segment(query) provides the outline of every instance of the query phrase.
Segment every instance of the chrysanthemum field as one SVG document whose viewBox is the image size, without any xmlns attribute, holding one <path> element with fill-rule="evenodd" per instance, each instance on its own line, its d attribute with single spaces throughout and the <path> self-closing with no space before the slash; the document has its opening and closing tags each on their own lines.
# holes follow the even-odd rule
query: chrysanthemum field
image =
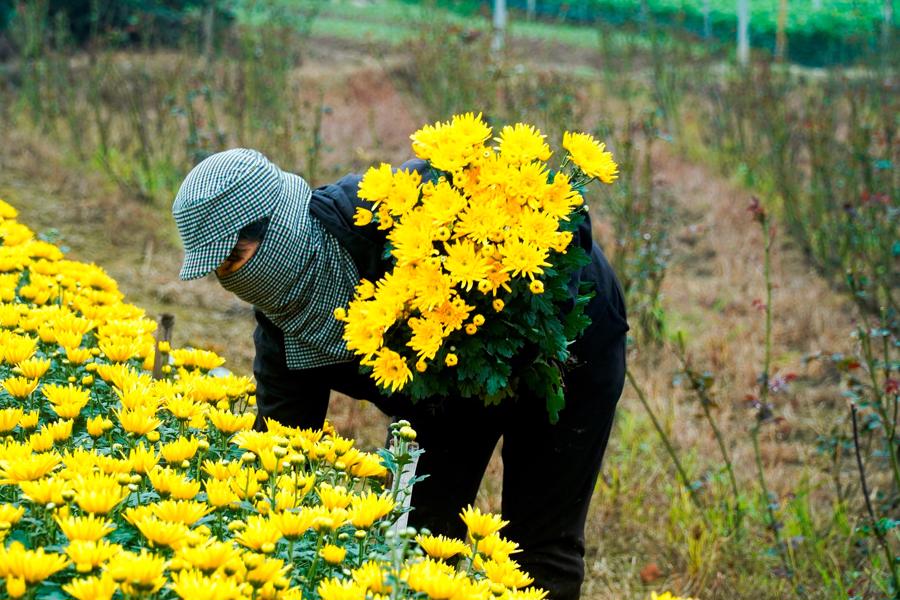
<svg viewBox="0 0 900 600">
<path fill-rule="evenodd" d="M 402 422 L 394 426 L 391 451 L 363 452 L 327 424 L 323 430 L 295 430 L 270 422 L 266 433 L 254 430 L 254 383 L 219 368 L 225 360 L 210 351 L 172 348 L 154 338 L 155 323 L 141 309 L 125 302 L 115 283 L 99 266 L 66 260 L 62 252 L 16 220 L 17 210 L 0 200 L 0 436 L 0 575 L 4 583 L 1 596 L 33 599 L 254 599 L 475 598 L 540 599 L 545 595 L 515 563 L 516 544 L 501 537 L 502 518 L 468 507 L 461 515 L 470 533 L 464 542 L 396 526 L 409 491 L 397 475 L 418 450 L 409 444 L 416 432 Z M 149 372 L 158 355 L 165 363 L 157 380 Z"/>
</svg>

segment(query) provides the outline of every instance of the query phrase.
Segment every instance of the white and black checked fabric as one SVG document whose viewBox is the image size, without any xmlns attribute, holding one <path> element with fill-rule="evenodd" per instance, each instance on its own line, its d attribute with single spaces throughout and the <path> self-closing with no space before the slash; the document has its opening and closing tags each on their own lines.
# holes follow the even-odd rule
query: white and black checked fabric
<svg viewBox="0 0 900 600">
<path fill-rule="evenodd" d="M 284 332 L 287 365 L 294 370 L 351 361 L 353 357 L 342 340 L 343 326 L 333 316 L 334 308 L 348 304 L 359 276 L 349 253 L 309 213 L 310 187 L 300 176 L 281 171 L 260 153 L 245 149 L 236 149 L 213 155 L 198 165 L 187 177 L 176 198 L 173 212 L 185 245 L 186 256 L 181 275 L 183 279 L 199 277 L 213 271 L 231 252 L 241 227 L 266 216 L 270 219 L 265 235 L 254 256 L 237 271 L 219 279 L 222 286 L 255 306 Z"/>
<path fill-rule="evenodd" d="M 177 193 L 172 209 L 173 215 L 185 248 L 185 259 L 180 274 L 182 280 L 196 279 L 211 272 L 222 263 L 234 247 L 241 228 L 272 213 L 282 196 L 284 183 L 281 171 L 262 154 L 254 150 L 240 148 L 214 154 L 200 163 L 188 174 Z"/>
</svg>

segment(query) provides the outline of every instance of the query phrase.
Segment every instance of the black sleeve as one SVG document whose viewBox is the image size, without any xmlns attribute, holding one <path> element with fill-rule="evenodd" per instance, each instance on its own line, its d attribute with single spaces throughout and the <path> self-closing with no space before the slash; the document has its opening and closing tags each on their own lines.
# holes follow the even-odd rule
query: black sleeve
<svg viewBox="0 0 900 600">
<path fill-rule="evenodd" d="M 380 278 L 392 265 L 383 255 L 386 242 L 387 231 L 378 229 L 375 223 L 361 227 L 355 225 L 353 221 L 357 207 L 371 208 L 371 204 L 358 198 L 358 186 L 363 176 L 356 174 L 348 174 L 335 182 L 313 190 L 310 205 L 310 211 L 331 234 L 336 237 L 350 254 L 358 270 L 360 277 L 374 281 Z M 413 159 L 401 164 L 400 169 L 418 171 L 425 180 L 431 176 L 428 164 L 420 159 Z"/>
<path fill-rule="evenodd" d="M 255 311 L 257 326 L 254 332 L 254 342 L 256 350 L 253 367 L 256 384 L 256 392 L 258 413 L 255 428 L 259 430 L 265 430 L 265 420 L 271 418 L 285 425 L 304 428 L 322 428 L 328 408 L 331 386 L 325 373 L 320 369 L 291 370 L 287 368 L 282 331 L 259 311 Z"/>
</svg>

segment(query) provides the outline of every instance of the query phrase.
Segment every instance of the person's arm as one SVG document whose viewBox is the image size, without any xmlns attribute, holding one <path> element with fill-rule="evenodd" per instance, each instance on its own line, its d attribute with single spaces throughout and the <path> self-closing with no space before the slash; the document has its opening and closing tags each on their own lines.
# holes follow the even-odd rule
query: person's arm
<svg viewBox="0 0 900 600">
<path fill-rule="evenodd" d="M 390 267 L 390 261 L 383 257 L 387 231 L 378 229 L 376 222 L 362 227 L 354 225 L 354 216 L 358 207 L 371 209 L 371 203 L 358 197 L 358 186 L 363 176 L 356 174 L 349 174 L 332 183 L 313 190 L 310 205 L 310 213 L 316 217 L 329 233 L 336 237 L 350 254 L 357 268 L 360 277 L 374 281 L 381 277 Z M 429 175 L 428 163 L 420 159 L 413 159 L 401 164 L 400 169 L 417 171 L 426 179 Z"/>
<path fill-rule="evenodd" d="M 322 369 L 290 370 L 286 364 L 282 331 L 258 311 L 254 311 L 258 323 L 254 333 L 254 342 L 256 350 L 253 367 L 256 383 L 256 391 L 258 414 L 254 428 L 265 431 L 265 420 L 270 417 L 285 425 L 297 427 L 318 429 L 322 427 L 328 408 L 331 385 Z"/>
</svg>

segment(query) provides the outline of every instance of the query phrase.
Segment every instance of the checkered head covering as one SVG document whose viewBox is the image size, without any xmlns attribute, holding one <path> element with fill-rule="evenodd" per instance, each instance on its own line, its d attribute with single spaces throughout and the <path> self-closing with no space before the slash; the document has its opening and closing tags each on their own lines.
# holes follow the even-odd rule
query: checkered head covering
<svg viewBox="0 0 900 600">
<path fill-rule="evenodd" d="M 176 196 L 172 210 L 185 250 L 185 258 L 180 273 L 181 280 L 195 279 L 210 273 L 224 261 L 235 246 L 241 228 L 266 216 L 270 216 L 281 201 L 285 187 L 284 174 L 262 154 L 254 150 L 239 148 L 212 155 L 193 168 L 182 184 Z M 305 185 L 305 194 L 310 195 L 309 185 Z"/>
<path fill-rule="evenodd" d="M 288 368 L 306 368 L 349 361 L 352 357 L 342 339 L 343 326 L 333 316 L 333 309 L 347 304 L 358 281 L 358 273 L 348 252 L 309 213 L 311 190 L 304 178 L 281 170 L 256 150 L 236 149 L 216 154 L 203 161 L 189 173 L 175 199 L 173 213 L 185 247 L 185 259 L 180 275 L 183 280 L 200 277 L 218 268 L 234 247 L 241 228 L 264 217 L 270 217 L 266 232 L 254 255 L 236 271 L 219 279 L 222 286 L 256 307 L 284 331 Z"/>
</svg>

